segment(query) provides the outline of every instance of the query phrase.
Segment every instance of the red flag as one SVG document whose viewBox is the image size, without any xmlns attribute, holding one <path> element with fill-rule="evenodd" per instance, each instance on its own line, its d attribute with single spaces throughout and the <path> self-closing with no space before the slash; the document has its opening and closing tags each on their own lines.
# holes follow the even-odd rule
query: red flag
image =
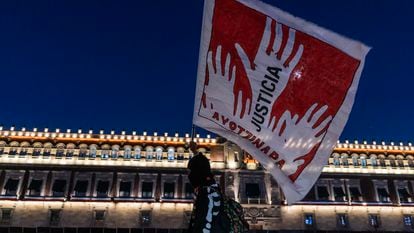
<svg viewBox="0 0 414 233">
<path fill-rule="evenodd" d="M 205 4 L 193 122 L 197 125 L 227 138 L 255 157 L 273 176 L 282 188 L 289 204 L 295 202 L 303 198 L 318 178 L 344 127 L 352 107 L 365 58 L 369 48 L 358 42 L 346 38 L 286 13 L 276 8 L 258 1 L 246 0 L 206 0 Z"/>
</svg>

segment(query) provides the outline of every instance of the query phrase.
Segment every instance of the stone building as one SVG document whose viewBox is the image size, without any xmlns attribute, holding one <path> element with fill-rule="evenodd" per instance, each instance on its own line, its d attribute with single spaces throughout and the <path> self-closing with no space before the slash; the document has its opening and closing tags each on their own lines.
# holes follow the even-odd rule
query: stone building
<svg viewBox="0 0 414 233">
<path fill-rule="evenodd" d="M 143 135 L 109 132 L 93 132 L 49 130 L 4 129 L 0 127 L 0 233 L 163 233 L 184 232 L 187 227 L 192 207 L 192 190 L 187 178 L 186 164 L 192 153 L 188 150 L 189 134 L 184 136 L 163 134 Z M 414 161 L 414 149 L 412 145 L 358 142 L 338 142 L 318 181 L 303 201 L 288 206 L 278 184 L 271 177 L 257 162 L 235 144 L 207 137 L 201 138 L 197 136 L 198 149 L 210 158 L 216 179 L 222 186 L 226 194 L 243 204 L 252 232 L 370 232 L 374 231 L 389 232 L 402 232 L 413 231 L 414 222 Z"/>
</svg>

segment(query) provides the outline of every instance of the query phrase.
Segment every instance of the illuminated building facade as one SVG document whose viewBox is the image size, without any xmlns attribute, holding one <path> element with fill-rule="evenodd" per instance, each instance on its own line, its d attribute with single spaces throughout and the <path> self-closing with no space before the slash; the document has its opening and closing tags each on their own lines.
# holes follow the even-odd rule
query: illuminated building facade
<svg viewBox="0 0 414 233">
<path fill-rule="evenodd" d="M 187 178 L 186 164 L 192 154 L 188 149 L 189 135 L 184 136 L 163 134 L 143 135 L 109 132 L 77 132 L 54 130 L 17 130 L 13 128 L 7 129 L 0 128 L 0 233 L 162 233 L 185 232 L 192 208 L 192 190 Z M 200 149 L 210 159 L 216 178 L 227 195 L 242 203 L 253 232 L 341 232 L 345 231 L 364 232 L 378 231 L 387 232 L 405 232 L 414 230 L 414 147 L 410 144 L 406 145 L 348 142 L 338 143 L 317 183 L 302 202 L 289 206 L 285 204 L 283 193 L 267 172 L 253 159 L 234 144 L 210 138 L 195 137 Z"/>
</svg>

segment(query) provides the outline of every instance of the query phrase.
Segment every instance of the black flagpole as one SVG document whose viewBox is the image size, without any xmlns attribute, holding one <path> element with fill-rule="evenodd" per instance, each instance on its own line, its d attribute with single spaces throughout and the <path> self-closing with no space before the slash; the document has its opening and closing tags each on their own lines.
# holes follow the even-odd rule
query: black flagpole
<svg viewBox="0 0 414 233">
<path fill-rule="evenodd" d="M 193 123 L 192 127 L 191 136 L 191 142 L 195 141 L 194 140 L 194 136 L 196 131 L 195 130 L 195 126 Z"/>
</svg>

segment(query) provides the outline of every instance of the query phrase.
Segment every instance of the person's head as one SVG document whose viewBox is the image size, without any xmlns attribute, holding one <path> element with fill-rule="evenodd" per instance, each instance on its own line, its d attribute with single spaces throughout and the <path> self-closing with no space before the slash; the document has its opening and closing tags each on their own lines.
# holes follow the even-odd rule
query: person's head
<svg viewBox="0 0 414 233">
<path fill-rule="evenodd" d="M 211 180 L 213 176 L 211 170 L 209 160 L 201 153 L 199 153 L 189 160 L 188 165 L 189 173 L 188 177 L 191 185 L 195 188 L 196 188 L 204 184 L 209 180 Z"/>
</svg>

